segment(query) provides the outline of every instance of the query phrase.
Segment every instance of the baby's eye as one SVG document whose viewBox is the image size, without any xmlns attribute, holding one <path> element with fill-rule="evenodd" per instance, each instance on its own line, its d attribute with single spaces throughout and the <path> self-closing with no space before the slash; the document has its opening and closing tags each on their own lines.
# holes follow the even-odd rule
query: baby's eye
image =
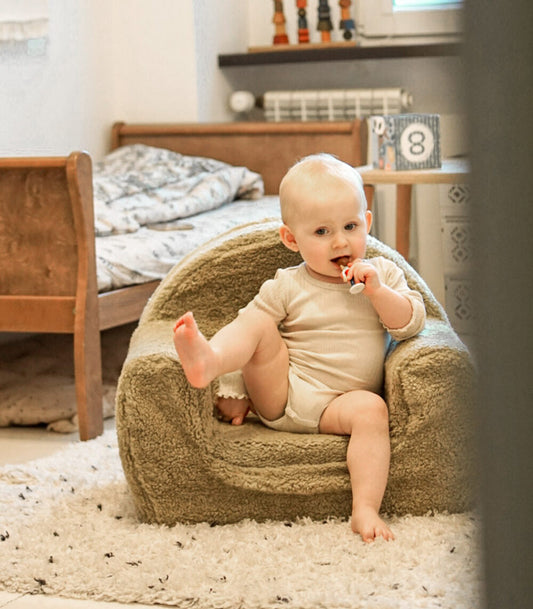
<svg viewBox="0 0 533 609">
<path fill-rule="evenodd" d="M 343 228 L 347 231 L 352 231 L 356 229 L 357 225 L 356 223 L 349 223 Z"/>
<path fill-rule="evenodd" d="M 320 235 L 326 235 L 327 233 L 327 229 L 325 228 L 318 228 L 317 230 L 316 228 L 315 234 Z"/>
</svg>

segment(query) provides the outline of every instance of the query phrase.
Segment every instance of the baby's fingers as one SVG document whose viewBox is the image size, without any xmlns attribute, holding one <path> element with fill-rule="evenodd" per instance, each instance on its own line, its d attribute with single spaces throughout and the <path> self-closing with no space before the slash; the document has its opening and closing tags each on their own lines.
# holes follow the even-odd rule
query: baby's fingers
<svg viewBox="0 0 533 609">
<path fill-rule="evenodd" d="M 366 278 L 369 271 L 374 268 L 366 262 L 366 261 L 362 259 L 358 259 L 351 263 L 349 268 L 350 272 L 348 279 L 352 279 L 352 278 L 356 281 L 363 282 Z"/>
</svg>

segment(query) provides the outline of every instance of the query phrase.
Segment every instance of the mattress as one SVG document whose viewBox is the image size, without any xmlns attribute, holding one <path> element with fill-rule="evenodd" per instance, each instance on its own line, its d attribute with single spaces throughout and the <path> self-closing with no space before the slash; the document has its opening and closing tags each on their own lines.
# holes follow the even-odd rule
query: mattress
<svg viewBox="0 0 533 609">
<path fill-rule="evenodd" d="M 94 165 L 93 176 L 96 263 L 98 291 L 103 292 L 162 279 L 174 265 L 192 250 L 224 232 L 239 225 L 260 220 L 280 217 L 278 198 L 274 196 L 263 197 L 264 187 L 261 176 L 245 167 L 236 167 L 212 158 L 187 156 L 165 149 L 136 144 L 119 148 Z"/>
<path fill-rule="evenodd" d="M 233 227 L 250 222 L 273 218 L 281 221 L 278 196 L 266 196 L 255 200 L 238 200 L 227 203 L 218 208 L 173 222 L 157 224 L 150 227 L 141 227 L 136 232 L 110 235 L 96 238 L 96 255 L 98 290 L 107 291 L 135 284 L 162 279 L 177 262 L 192 250 Z"/>
</svg>

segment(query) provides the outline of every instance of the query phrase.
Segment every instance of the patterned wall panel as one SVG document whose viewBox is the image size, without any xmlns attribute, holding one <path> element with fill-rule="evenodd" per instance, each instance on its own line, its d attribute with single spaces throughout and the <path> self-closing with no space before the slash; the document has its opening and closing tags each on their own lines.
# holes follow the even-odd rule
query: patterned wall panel
<svg viewBox="0 0 533 609">
<path fill-rule="evenodd" d="M 445 292 L 445 305 L 447 313 L 453 326 L 460 335 L 471 335 L 473 331 L 474 311 L 472 304 L 472 297 L 471 266 L 473 253 L 471 227 L 469 214 L 470 192 L 468 185 L 440 185 L 440 203 Z"/>
</svg>

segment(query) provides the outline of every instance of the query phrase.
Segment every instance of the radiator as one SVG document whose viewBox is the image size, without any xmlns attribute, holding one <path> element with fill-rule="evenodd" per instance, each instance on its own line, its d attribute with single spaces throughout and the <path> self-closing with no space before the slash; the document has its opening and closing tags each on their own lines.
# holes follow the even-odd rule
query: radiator
<svg viewBox="0 0 533 609">
<path fill-rule="evenodd" d="M 286 121 L 335 121 L 350 120 L 367 117 L 373 114 L 394 114 L 409 111 L 413 102 L 412 95 L 402 88 L 380 88 L 376 89 L 345 89 L 321 90 L 268 91 L 263 95 L 262 104 L 266 120 L 275 122 Z"/>
</svg>

